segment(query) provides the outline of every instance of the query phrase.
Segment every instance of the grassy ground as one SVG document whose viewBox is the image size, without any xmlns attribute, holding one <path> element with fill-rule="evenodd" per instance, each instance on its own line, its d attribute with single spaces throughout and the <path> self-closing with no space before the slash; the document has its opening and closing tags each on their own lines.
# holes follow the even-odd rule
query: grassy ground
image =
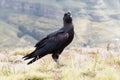
<svg viewBox="0 0 120 80">
<path fill-rule="evenodd" d="M 53 60 L 52 61 L 51 55 L 46 56 L 43 58 L 30 65 L 26 65 L 26 63 L 29 61 L 23 61 L 22 59 L 23 55 L 30 53 L 33 49 L 34 48 L 29 48 L 25 49 L 16 49 L 12 51 L 6 50 L 0 52 L 0 79 L 3 80 L 120 80 L 120 56 L 119 51 L 115 52 L 116 51 L 108 51 L 104 49 L 98 48 L 70 48 L 69 50 L 65 50 L 61 56 L 60 57 L 60 62 L 65 65 L 63 66 L 57 66 Z"/>
</svg>

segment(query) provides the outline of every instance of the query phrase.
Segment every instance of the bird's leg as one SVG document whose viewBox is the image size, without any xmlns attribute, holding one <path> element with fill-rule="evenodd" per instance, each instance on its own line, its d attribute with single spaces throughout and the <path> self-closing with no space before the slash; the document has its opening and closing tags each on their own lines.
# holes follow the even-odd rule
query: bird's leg
<svg viewBox="0 0 120 80">
<path fill-rule="evenodd" d="M 60 66 L 64 66 L 62 64 L 61 65 L 58 59 L 59 58 L 59 54 L 53 54 L 52 57 L 59 67 Z"/>
<path fill-rule="evenodd" d="M 59 54 L 52 54 L 52 57 L 54 61 L 58 64 L 59 64 L 58 57 L 59 59 Z"/>
<path fill-rule="evenodd" d="M 60 65 L 58 58 L 59 60 L 59 55 L 60 54 L 56 53 L 52 55 L 53 60 L 58 64 L 56 65 Z"/>
<path fill-rule="evenodd" d="M 60 64 L 58 59 L 54 58 L 54 61 L 58 64 L 56 65 L 60 65 Z"/>
</svg>

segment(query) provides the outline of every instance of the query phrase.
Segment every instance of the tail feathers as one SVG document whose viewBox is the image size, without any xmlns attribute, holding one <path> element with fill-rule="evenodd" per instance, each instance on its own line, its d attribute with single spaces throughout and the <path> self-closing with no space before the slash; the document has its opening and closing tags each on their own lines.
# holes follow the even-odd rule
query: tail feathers
<svg viewBox="0 0 120 80">
<path fill-rule="evenodd" d="M 39 56 L 34 56 L 33 52 L 32 54 L 29 54 L 23 57 L 25 61 L 26 60 L 33 58 L 28 64 L 27 62 L 28 65 L 34 62 L 38 59 L 39 59 Z"/>
<path fill-rule="evenodd" d="M 29 54 L 23 57 L 25 61 L 26 60 L 34 57 L 34 55 L 33 54 Z"/>
<path fill-rule="evenodd" d="M 33 58 L 28 64 L 30 64 L 41 58 L 47 54 L 44 52 L 35 51 L 33 52 L 32 53 L 27 55 L 23 57 L 24 59 L 25 60 Z"/>
<path fill-rule="evenodd" d="M 42 54 L 38 56 L 35 56 L 29 63 L 28 61 L 28 65 L 32 63 L 46 55 L 47 54 Z"/>
<path fill-rule="evenodd" d="M 33 52 L 23 57 L 24 60 L 26 60 L 34 57 L 35 50 L 34 52 L 33 50 Z"/>
<path fill-rule="evenodd" d="M 34 62 L 40 58 L 34 57 L 36 58 L 34 58 L 29 62 L 27 63 L 28 65 Z"/>
</svg>

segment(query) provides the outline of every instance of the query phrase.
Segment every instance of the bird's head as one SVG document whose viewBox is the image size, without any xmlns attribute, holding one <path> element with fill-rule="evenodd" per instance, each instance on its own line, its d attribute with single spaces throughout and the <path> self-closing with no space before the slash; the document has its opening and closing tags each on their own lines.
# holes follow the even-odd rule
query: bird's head
<svg viewBox="0 0 120 80">
<path fill-rule="evenodd" d="M 68 13 L 65 13 L 63 19 L 64 23 L 72 23 L 72 17 L 70 12 L 66 12 Z"/>
</svg>

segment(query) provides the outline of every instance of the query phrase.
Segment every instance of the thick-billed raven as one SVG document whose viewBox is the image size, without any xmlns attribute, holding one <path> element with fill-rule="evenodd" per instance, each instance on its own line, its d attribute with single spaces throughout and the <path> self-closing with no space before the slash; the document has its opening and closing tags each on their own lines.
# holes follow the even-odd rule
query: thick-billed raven
<svg viewBox="0 0 120 80">
<path fill-rule="evenodd" d="M 64 14 L 63 21 L 63 27 L 57 31 L 52 33 L 48 35 L 37 43 L 35 46 L 36 48 L 33 52 L 23 57 L 25 61 L 26 60 L 32 58 L 34 58 L 27 64 L 30 64 L 34 62 L 39 59 L 48 54 L 52 54 L 52 58 L 53 58 L 55 62 L 59 64 L 58 57 L 59 59 L 59 56 L 67 45 L 73 40 L 74 36 L 74 27 L 72 23 L 72 19 L 71 14 L 72 13 L 68 12 Z"/>
</svg>

